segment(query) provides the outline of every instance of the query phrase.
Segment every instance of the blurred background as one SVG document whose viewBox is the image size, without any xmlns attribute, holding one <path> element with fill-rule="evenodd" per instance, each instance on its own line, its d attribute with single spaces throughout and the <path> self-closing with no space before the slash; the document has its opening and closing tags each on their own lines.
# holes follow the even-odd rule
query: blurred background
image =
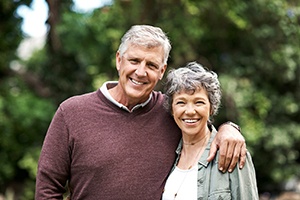
<svg viewBox="0 0 300 200">
<path fill-rule="evenodd" d="M 300 199 L 300 40 L 300 0 L 294 0 L 163 0 L 108 0 L 104 1 L 40 0 L 0 0 L 0 199 L 18 199 L 23 200 L 34 199 L 34 191 L 37 162 L 44 137 L 55 110 L 62 101 L 71 96 L 97 90 L 105 80 L 117 80 L 117 72 L 115 68 L 115 54 L 123 34 L 134 24 L 148 24 L 161 27 L 167 34 L 173 46 L 168 64 L 169 68 L 176 68 L 184 65 L 190 61 L 197 61 L 219 74 L 223 92 L 223 99 L 220 113 L 215 119 L 216 126 L 225 121 L 230 120 L 240 125 L 256 169 L 259 193 L 262 199 Z M 159 84 L 156 89 L 161 90 L 163 84 Z"/>
</svg>

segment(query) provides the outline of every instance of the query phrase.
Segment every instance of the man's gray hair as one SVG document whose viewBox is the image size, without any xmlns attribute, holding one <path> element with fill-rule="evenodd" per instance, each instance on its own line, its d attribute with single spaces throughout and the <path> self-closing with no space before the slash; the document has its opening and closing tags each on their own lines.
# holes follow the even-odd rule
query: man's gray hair
<svg viewBox="0 0 300 200">
<path fill-rule="evenodd" d="M 167 64 L 168 59 L 171 48 L 171 45 L 169 40 L 165 33 L 163 32 L 161 28 L 148 25 L 134 25 L 125 33 L 121 40 L 121 43 L 118 50 L 120 54 L 120 56 L 122 56 L 128 48 L 128 45 L 131 44 L 145 47 L 150 48 L 162 46 L 164 51 L 164 61 L 163 59 L 164 64 Z"/>
<path fill-rule="evenodd" d="M 190 62 L 184 67 L 176 69 L 171 69 L 166 77 L 165 90 L 166 97 L 165 106 L 169 111 L 172 111 L 173 95 L 182 91 L 194 93 L 197 89 L 201 88 L 207 91 L 209 101 L 211 105 L 211 109 L 210 112 L 211 116 L 216 115 L 218 111 L 221 101 L 221 93 L 220 84 L 218 79 L 218 75 L 214 72 L 204 68 L 199 64 L 195 62 Z"/>
</svg>

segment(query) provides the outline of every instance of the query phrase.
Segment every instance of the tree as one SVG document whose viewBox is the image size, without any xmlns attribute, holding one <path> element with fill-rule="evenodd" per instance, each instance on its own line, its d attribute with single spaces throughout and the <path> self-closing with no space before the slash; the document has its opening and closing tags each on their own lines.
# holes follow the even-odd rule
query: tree
<svg viewBox="0 0 300 200">
<path fill-rule="evenodd" d="M 2 192 L 19 176 L 22 182 L 29 180 L 32 188 L 33 186 L 36 162 L 43 138 L 55 109 L 59 103 L 70 96 L 95 90 L 106 80 L 118 79 L 115 67 L 115 54 L 122 35 L 132 24 L 149 24 L 161 27 L 168 34 L 173 46 L 169 61 L 169 68 L 176 68 L 190 61 L 198 61 L 219 74 L 223 91 L 223 101 L 220 113 L 215 120 L 216 125 L 227 120 L 231 120 L 239 124 L 247 141 L 247 147 L 252 154 L 257 173 L 259 191 L 280 191 L 281 183 L 294 176 L 299 178 L 300 153 L 300 109 L 299 105 L 300 95 L 300 6 L 296 0 L 285 1 L 281 0 L 254 0 L 249 2 L 238 0 L 213 0 L 209 1 L 181 0 L 148 0 L 144 1 L 134 0 L 116 0 L 110 5 L 105 6 L 88 13 L 78 13 L 72 9 L 72 1 L 47 1 L 51 15 L 47 22 L 50 28 L 45 48 L 37 52 L 28 60 L 19 61 L 22 65 L 22 71 L 11 70 L 9 63 L 16 59 L 15 51 L 21 39 L 20 26 L 21 19 L 13 14 L 18 5 L 29 5 L 31 1 L 18 1 L 1 3 L 1 20 L 1 39 L 0 46 L 7 54 L 0 54 L 0 139 L 0 156 L 5 163 L 0 171 L 0 192 Z M 162 85 L 158 85 L 157 89 L 162 89 Z"/>
<path fill-rule="evenodd" d="M 0 35 L 1 39 L 0 46 L 0 131 L 0 155 L 1 159 L 0 180 L 0 193 L 4 193 L 9 188 L 20 190 L 20 183 L 31 184 L 35 182 L 27 182 L 29 175 L 37 167 L 31 166 L 37 162 L 29 162 L 28 158 L 37 159 L 38 155 L 31 154 L 40 144 L 43 138 L 43 133 L 49 122 L 54 109 L 48 100 L 42 99 L 33 93 L 27 85 L 29 76 L 25 73 L 20 73 L 16 69 L 21 65 L 16 63 L 17 57 L 17 49 L 20 42 L 23 38 L 20 25 L 22 21 L 21 17 L 16 14 L 16 9 L 20 6 L 29 6 L 32 0 L 25 0 L 23 1 L 1 1 L 0 4 Z M 33 181 L 36 176 L 33 176 Z"/>
</svg>

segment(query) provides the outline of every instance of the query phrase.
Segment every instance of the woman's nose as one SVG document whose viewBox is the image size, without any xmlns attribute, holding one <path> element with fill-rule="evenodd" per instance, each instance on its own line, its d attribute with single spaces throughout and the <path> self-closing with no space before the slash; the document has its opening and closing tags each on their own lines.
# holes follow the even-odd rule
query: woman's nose
<svg viewBox="0 0 300 200">
<path fill-rule="evenodd" d="M 196 111 L 194 107 L 192 106 L 187 106 L 186 111 L 185 109 L 185 114 L 196 114 Z"/>
</svg>

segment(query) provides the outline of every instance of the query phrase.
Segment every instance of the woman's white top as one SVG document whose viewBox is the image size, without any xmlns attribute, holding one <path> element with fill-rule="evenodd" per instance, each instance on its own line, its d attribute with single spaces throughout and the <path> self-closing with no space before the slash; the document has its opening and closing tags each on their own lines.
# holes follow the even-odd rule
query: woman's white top
<svg viewBox="0 0 300 200">
<path fill-rule="evenodd" d="M 178 169 L 180 168 L 176 167 L 175 168 L 169 176 L 166 182 L 164 192 L 162 196 L 162 200 L 196 200 L 197 198 L 197 177 L 198 169 L 196 164 L 195 166 L 190 169 L 186 170 Z"/>
</svg>

